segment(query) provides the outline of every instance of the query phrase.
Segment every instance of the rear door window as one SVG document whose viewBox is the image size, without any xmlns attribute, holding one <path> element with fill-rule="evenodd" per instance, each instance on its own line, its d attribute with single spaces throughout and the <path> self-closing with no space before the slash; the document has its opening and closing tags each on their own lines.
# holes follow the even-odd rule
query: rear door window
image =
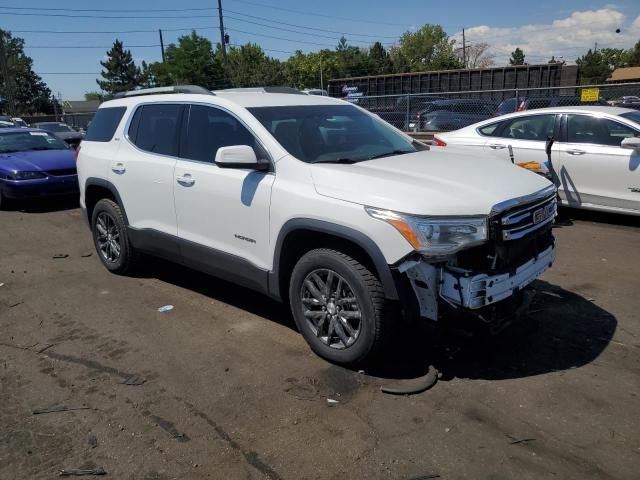
<svg viewBox="0 0 640 480">
<path fill-rule="evenodd" d="M 99 108 L 90 124 L 84 140 L 86 141 L 105 142 L 109 142 L 112 138 L 127 108 L 123 106 L 121 107 L 115 107 Z"/>
<path fill-rule="evenodd" d="M 178 137 L 180 121 L 184 106 L 179 104 L 150 104 L 138 108 L 132 120 L 128 133 L 131 140 L 136 146 L 142 150 L 152 153 L 173 156 L 177 156 L 178 152 Z"/>
<path fill-rule="evenodd" d="M 547 141 L 548 137 L 553 135 L 556 115 L 552 114 L 546 115 L 534 115 L 514 118 L 503 123 L 497 136 L 504 138 L 508 138 L 524 140 Z"/>
</svg>

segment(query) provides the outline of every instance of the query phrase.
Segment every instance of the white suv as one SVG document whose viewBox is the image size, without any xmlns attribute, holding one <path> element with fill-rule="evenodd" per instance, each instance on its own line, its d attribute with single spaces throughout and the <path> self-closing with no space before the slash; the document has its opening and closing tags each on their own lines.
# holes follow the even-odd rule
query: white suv
<svg viewBox="0 0 640 480">
<path fill-rule="evenodd" d="M 186 86 L 128 92 L 101 105 L 82 144 L 78 159 L 81 199 L 101 261 L 112 272 L 124 274 L 132 270 L 141 252 L 164 257 L 288 302 L 297 326 L 315 353 L 340 364 L 355 364 L 374 358 L 397 322 L 414 319 L 429 322 L 446 322 L 447 313 L 470 314 L 481 323 L 495 323 L 511 317 L 527 296 L 522 289 L 553 264 L 554 240 L 550 229 L 556 212 L 556 189 L 543 177 L 501 161 L 479 161 L 478 157 L 434 152 L 357 106 L 334 98 L 304 95 L 292 89 L 259 89 L 210 92 L 199 87 Z"/>
</svg>

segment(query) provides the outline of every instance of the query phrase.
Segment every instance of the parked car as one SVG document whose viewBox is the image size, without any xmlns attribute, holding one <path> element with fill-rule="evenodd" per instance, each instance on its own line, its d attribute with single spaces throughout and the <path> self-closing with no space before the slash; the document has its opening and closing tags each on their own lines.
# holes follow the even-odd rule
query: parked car
<svg viewBox="0 0 640 480">
<path fill-rule="evenodd" d="M 0 116 L 0 128 L 12 128 L 16 127 L 16 125 L 13 121 L 11 117 L 5 116 Z"/>
<path fill-rule="evenodd" d="M 463 155 L 435 152 L 363 109 L 336 98 L 278 93 L 215 91 L 188 85 L 124 93 L 100 105 L 77 157 L 82 206 L 91 229 L 98 257 L 109 271 L 125 275 L 135 268 L 139 252 L 151 253 L 218 276 L 289 303 L 297 326 L 315 353 L 340 364 L 358 364 L 379 354 L 392 326 L 399 327 L 402 313 L 410 320 L 447 322 L 448 312 L 473 318 L 477 325 L 499 325 L 511 319 L 527 297 L 525 287 L 552 264 L 555 254 L 551 224 L 555 216 L 556 190 L 546 179 L 503 162 L 482 162 L 483 154 Z"/>
<path fill-rule="evenodd" d="M 549 108 L 507 115 L 476 124 L 457 131 L 439 134 L 433 140 L 438 149 L 453 149 L 463 152 L 496 157 L 509 163 L 511 150 L 514 162 L 543 173 L 550 170 L 558 189 L 562 204 L 573 207 L 640 215 L 640 111 L 617 107 L 587 106 Z M 550 152 L 551 164 L 546 150 Z"/>
<path fill-rule="evenodd" d="M 432 102 L 423 109 L 416 113 L 416 122 L 414 126 L 418 131 L 440 131 L 455 130 L 477 122 L 490 117 L 495 109 L 495 103 L 481 100 L 469 99 L 451 99 Z"/>
<path fill-rule="evenodd" d="M 327 90 L 315 88 L 316 89 L 305 89 L 301 91 L 306 94 L 311 95 L 328 96 L 328 94 Z"/>
<path fill-rule="evenodd" d="M 600 99 L 594 102 L 583 102 L 579 96 L 532 96 L 528 97 L 512 97 L 501 102 L 494 113 L 494 117 L 518 111 L 523 111 L 542 108 L 565 106 L 576 106 L 599 105 L 606 106 L 610 105 L 604 100 Z"/>
<path fill-rule="evenodd" d="M 78 193 L 78 185 L 74 151 L 61 140 L 52 134 L 43 130 L 30 128 L 9 128 L 0 130 L 0 209 L 7 200 Z"/>
<path fill-rule="evenodd" d="M 59 122 L 40 122 L 32 124 L 36 128 L 40 128 L 49 131 L 63 140 L 68 144 L 76 149 L 84 137 L 84 134 L 77 131 L 67 124 Z"/>
<path fill-rule="evenodd" d="M 28 128 L 29 126 L 30 125 L 21 118 L 19 117 L 15 117 L 11 118 L 11 120 L 14 124 L 16 126 L 22 128 Z"/>
</svg>

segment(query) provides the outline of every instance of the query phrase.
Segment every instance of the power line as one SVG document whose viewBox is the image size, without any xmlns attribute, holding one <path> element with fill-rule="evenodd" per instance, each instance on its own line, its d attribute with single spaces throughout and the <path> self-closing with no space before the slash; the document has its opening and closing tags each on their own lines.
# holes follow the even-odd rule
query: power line
<svg viewBox="0 0 640 480">
<path fill-rule="evenodd" d="M 47 46 L 37 45 L 35 46 L 25 45 L 24 48 L 35 49 L 111 49 L 114 45 L 104 46 L 87 46 L 83 45 L 79 46 L 72 46 L 68 45 L 60 46 Z M 124 45 L 124 48 L 128 49 L 133 48 L 156 48 L 162 46 L 159 44 L 155 44 L 151 45 Z"/>
<path fill-rule="evenodd" d="M 142 20 L 147 19 L 176 19 L 178 18 L 183 19 L 206 18 L 217 18 L 217 15 L 204 15 L 206 14 L 197 15 L 175 16 L 177 15 L 165 16 L 149 15 L 141 16 L 119 15 L 115 16 L 115 15 L 106 16 L 102 15 L 76 15 L 57 13 L 35 13 L 13 12 L 3 12 L 3 15 L 24 16 L 51 17 L 78 18 L 110 19 Z"/>
<path fill-rule="evenodd" d="M 354 22 L 383 25 L 406 27 L 406 24 L 374 21 L 358 18 L 352 18 L 337 16 L 323 14 L 316 12 L 312 12 L 290 9 L 246 0 L 234 0 L 238 2 L 267 8 L 310 16 L 344 20 Z"/>
<path fill-rule="evenodd" d="M 11 30 L 12 33 L 26 33 L 49 34 L 118 34 L 141 33 L 153 33 L 157 32 L 157 29 L 143 29 L 139 30 L 129 30 L 107 31 L 71 31 L 67 30 L 63 31 L 49 30 Z M 218 27 L 207 26 L 202 27 L 193 27 L 175 28 L 171 29 L 163 28 L 163 31 L 167 32 L 174 31 L 183 31 L 200 30 L 215 29 Z"/>
</svg>

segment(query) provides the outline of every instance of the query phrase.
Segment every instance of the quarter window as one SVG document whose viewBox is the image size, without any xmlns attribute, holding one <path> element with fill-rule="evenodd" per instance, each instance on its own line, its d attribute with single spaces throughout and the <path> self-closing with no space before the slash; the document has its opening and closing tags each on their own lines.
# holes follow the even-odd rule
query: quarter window
<svg viewBox="0 0 640 480">
<path fill-rule="evenodd" d="M 267 158 L 266 154 L 251 133 L 238 119 L 221 109 L 198 105 L 191 105 L 187 128 L 183 140 L 180 156 L 187 159 L 213 163 L 219 147 L 242 145 L 251 146 L 259 159 Z"/>
<path fill-rule="evenodd" d="M 503 126 L 500 128 L 500 132 L 495 135 L 504 138 L 510 138 L 523 140 L 546 141 L 549 136 L 553 135 L 555 120 L 555 115 L 534 115 L 530 116 L 518 117 L 509 121 L 503 122 Z"/>
<path fill-rule="evenodd" d="M 498 122 L 478 128 L 478 132 L 482 135 L 485 136 L 495 136 L 496 132 L 500 130 L 499 127 L 504 123 L 502 122 Z"/>
<path fill-rule="evenodd" d="M 145 105 L 139 108 L 134 115 L 129 130 L 129 136 L 133 143 L 139 148 L 148 152 L 173 156 L 177 156 L 178 134 L 181 115 L 184 107 L 178 104 L 153 104 L 151 105 Z"/>
<path fill-rule="evenodd" d="M 584 115 L 568 115 L 567 124 L 567 141 L 570 143 L 581 143 L 614 146 L 620 146 L 623 139 L 628 137 L 639 136 L 640 132 L 618 122 L 604 118 L 600 118 Z"/>
</svg>

